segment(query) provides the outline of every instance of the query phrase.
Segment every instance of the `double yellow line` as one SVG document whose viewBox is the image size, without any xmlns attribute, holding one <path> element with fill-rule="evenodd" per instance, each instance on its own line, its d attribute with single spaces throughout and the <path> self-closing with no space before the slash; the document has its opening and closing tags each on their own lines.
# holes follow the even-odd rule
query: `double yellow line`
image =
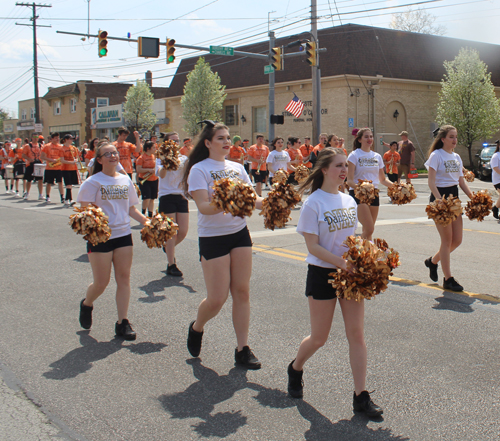
<svg viewBox="0 0 500 441">
<path fill-rule="evenodd" d="M 308 254 L 285 249 L 278 247 L 272 247 L 260 244 L 253 244 L 253 251 L 300 261 L 304 262 L 305 258 Z M 429 284 L 402 278 L 392 276 L 389 280 L 407 285 L 424 287 L 440 291 L 449 291 L 444 289 L 436 284 Z M 493 303 L 500 303 L 500 298 L 487 294 L 474 293 L 466 291 L 455 293 L 475 299 L 486 301 Z"/>
</svg>

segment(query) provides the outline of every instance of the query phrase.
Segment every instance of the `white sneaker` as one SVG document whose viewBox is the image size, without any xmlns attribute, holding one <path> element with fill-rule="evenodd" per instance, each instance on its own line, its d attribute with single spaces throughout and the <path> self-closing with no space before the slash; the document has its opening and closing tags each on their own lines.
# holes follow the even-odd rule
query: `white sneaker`
<svg viewBox="0 0 500 441">
<path fill-rule="evenodd" d="M 70 200 L 72 201 L 68 201 L 70 206 L 74 206 L 76 203 L 76 201 Z"/>
<path fill-rule="evenodd" d="M 28 200 L 29 195 L 26 191 L 23 196 L 24 201 L 25 200 Z"/>
<path fill-rule="evenodd" d="M 70 206 L 70 204 L 68 200 L 64 200 L 64 206 Z"/>
<path fill-rule="evenodd" d="M 10 194 L 14 194 L 14 191 L 12 190 L 7 190 L 6 194 L 7 193 Z"/>
<path fill-rule="evenodd" d="M 15 193 L 15 197 L 20 197 L 18 198 L 22 197 L 17 190 Z"/>
<path fill-rule="evenodd" d="M 48 203 L 52 202 L 51 201 L 49 197 L 47 197 L 49 196 L 45 197 L 45 201 Z"/>
<path fill-rule="evenodd" d="M 38 200 L 45 200 L 45 198 L 41 193 L 38 198 Z"/>
</svg>

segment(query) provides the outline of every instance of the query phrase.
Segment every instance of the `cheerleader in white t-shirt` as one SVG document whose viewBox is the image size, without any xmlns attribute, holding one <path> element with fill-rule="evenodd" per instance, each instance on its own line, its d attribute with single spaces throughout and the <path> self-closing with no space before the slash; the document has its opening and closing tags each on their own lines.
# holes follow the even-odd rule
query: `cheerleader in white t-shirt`
<svg viewBox="0 0 500 441">
<path fill-rule="evenodd" d="M 248 339 L 250 312 L 250 281 L 252 262 L 252 243 L 245 219 L 225 214 L 210 203 L 213 190 L 214 181 L 224 178 L 238 179 L 250 185 L 252 184 L 242 164 L 225 160 L 231 146 L 231 140 L 228 129 L 225 125 L 204 120 L 205 126 L 196 145 L 189 156 L 185 171 L 184 182 L 186 191 L 194 200 L 198 209 L 198 227 L 200 259 L 203 271 L 207 292 L 206 298 L 200 303 L 196 319 L 189 326 L 187 346 L 191 355 L 196 358 L 200 353 L 204 328 L 207 322 L 217 315 L 231 292 L 233 325 L 236 333 L 237 347 L 235 351 L 235 360 L 237 365 L 250 369 L 259 369 L 262 365 L 249 348 Z M 262 198 L 257 198 L 257 208 L 262 207 Z"/>
<path fill-rule="evenodd" d="M 172 219 L 178 224 L 179 228 L 176 235 L 165 243 L 163 249 L 167 256 L 167 265 L 166 274 L 175 277 L 182 277 L 183 273 L 178 269 L 175 254 L 175 247 L 183 241 L 187 234 L 189 223 L 189 214 L 188 201 L 184 195 L 184 191 L 181 184 L 185 165 L 188 157 L 184 155 L 179 155 L 180 164 L 179 169 L 174 171 L 165 169 L 160 159 L 156 159 L 156 168 L 155 172 L 159 178 L 159 202 L 158 211 L 165 214 Z M 174 141 L 179 145 L 180 139 L 177 132 L 170 132 L 165 135 L 165 141 L 170 140 Z"/>
<path fill-rule="evenodd" d="M 281 169 L 287 172 L 287 167 L 294 171 L 295 167 L 291 164 L 291 160 L 288 152 L 283 150 L 284 144 L 284 139 L 280 137 L 276 137 L 271 144 L 274 149 L 270 152 L 266 160 L 267 165 L 269 172 L 269 181 L 272 186 L 272 179 L 275 173 L 280 169 Z"/>
<path fill-rule="evenodd" d="M 428 171 L 428 184 L 431 191 L 430 202 L 451 195 L 458 197 L 458 185 L 469 198 L 473 195 L 463 176 L 463 164 L 459 155 L 453 151 L 457 144 L 457 129 L 449 124 L 441 127 L 429 150 L 429 157 L 425 165 Z M 462 242 L 463 230 L 463 221 L 461 215 L 456 220 L 445 226 L 435 223 L 441 239 L 441 245 L 439 251 L 434 255 L 425 260 L 425 264 L 429 269 L 431 280 L 438 282 L 438 262 L 441 261 L 444 276 L 443 288 L 455 291 L 463 291 L 463 287 L 451 276 L 450 255 Z"/>
<path fill-rule="evenodd" d="M 384 163 L 381 155 L 372 150 L 373 144 L 373 134 L 370 128 L 362 128 L 357 133 L 353 145 L 353 150 L 347 158 L 348 164 L 347 184 L 352 189 L 348 192 L 355 200 L 358 205 L 358 218 L 362 226 L 362 232 L 361 236 L 366 239 L 371 240 L 374 230 L 376 221 L 378 216 L 380 201 L 378 195 L 375 199 L 369 206 L 361 203 L 354 195 L 354 187 L 358 184 L 358 180 L 370 180 L 377 189 L 380 183 L 388 187 L 394 184 L 387 178 L 384 171 Z"/>
<path fill-rule="evenodd" d="M 336 289 L 327 281 L 331 278 L 328 274 L 339 269 L 347 270 L 347 263 L 342 256 L 346 249 L 343 243 L 347 237 L 354 234 L 357 224 L 357 205 L 353 198 L 339 191 L 339 186 L 343 183 L 348 172 L 346 157 L 342 149 L 327 147 L 320 152 L 312 173 L 299 188 L 300 193 L 310 189 L 311 195 L 304 201 L 296 231 L 304 237 L 309 252 L 305 262 L 309 263 L 306 284 L 306 295 L 309 302 L 311 334 L 301 342 L 296 358 L 288 365 L 288 393 L 295 398 L 301 398 L 303 394 L 303 366 L 314 353 L 326 343 L 329 335 L 337 301 Z M 363 412 L 370 417 L 380 416 L 383 412 L 381 408 L 372 402 L 369 394 L 365 389 L 367 362 L 367 353 L 364 337 L 364 301 L 340 299 L 339 301 L 345 325 L 345 330 L 349 345 L 349 354 L 354 383 L 353 407 L 355 411 Z"/>
<path fill-rule="evenodd" d="M 499 194 L 499 197 L 495 205 L 493 206 L 492 211 L 493 216 L 497 219 L 499 219 L 500 199 L 500 141 L 496 141 L 497 146 L 490 163 L 492 172 L 492 182 L 495 188 Z"/>
<path fill-rule="evenodd" d="M 136 340 L 136 335 L 128 320 L 127 316 L 131 292 L 130 283 L 130 275 L 133 252 L 133 246 L 130 223 L 130 216 L 142 224 L 148 219 L 138 211 L 135 206 L 139 201 L 133 184 L 128 176 L 117 172 L 117 166 L 119 162 L 119 154 L 115 146 L 105 140 L 99 144 L 95 154 L 95 162 L 92 175 L 81 186 L 77 199 L 83 208 L 91 203 L 100 207 L 109 218 L 109 224 L 112 234 L 108 241 L 94 245 L 87 243 L 87 251 L 93 275 L 93 282 L 89 286 L 85 297 L 80 304 L 80 324 L 85 329 L 91 329 L 93 304 L 104 291 L 109 283 L 112 266 L 117 285 L 116 296 L 118 319 L 115 325 L 116 335 L 126 340 Z"/>
</svg>

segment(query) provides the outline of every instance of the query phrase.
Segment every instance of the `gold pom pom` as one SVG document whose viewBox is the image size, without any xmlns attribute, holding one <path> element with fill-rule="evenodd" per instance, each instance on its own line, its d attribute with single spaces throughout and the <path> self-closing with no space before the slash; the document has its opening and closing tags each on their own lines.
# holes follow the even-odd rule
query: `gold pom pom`
<svg viewBox="0 0 500 441">
<path fill-rule="evenodd" d="M 150 218 L 149 217 L 141 231 L 141 240 L 150 248 L 162 248 L 167 240 L 171 239 L 176 235 L 179 228 L 177 224 L 173 220 L 162 213 L 157 213 Z"/>
<path fill-rule="evenodd" d="M 471 221 L 475 219 L 481 222 L 489 215 L 493 205 L 493 201 L 488 191 L 489 190 L 482 190 L 477 192 L 473 192 L 473 196 L 467 203 L 465 210 L 466 214 Z"/>
<path fill-rule="evenodd" d="M 280 183 L 284 184 L 287 182 L 288 178 L 288 173 L 282 169 L 279 169 L 274 175 L 272 179 L 272 182 L 275 183 Z"/>
<path fill-rule="evenodd" d="M 429 219 L 433 219 L 437 224 L 443 225 L 447 225 L 451 223 L 459 217 L 463 212 L 460 199 L 449 194 L 448 198 L 437 199 L 426 207 L 426 212 Z"/>
<path fill-rule="evenodd" d="M 388 195 L 391 199 L 394 204 L 401 205 L 409 203 L 417 197 L 414 186 L 411 184 L 402 183 L 400 184 L 395 183 L 395 184 L 388 188 Z"/>
<path fill-rule="evenodd" d="M 363 299 L 370 299 L 387 289 L 390 274 L 392 276 L 392 270 L 400 266 L 399 253 L 393 249 L 389 247 L 386 241 L 381 239 L 375 239 L 373 243 L 358 236 L 358 237 L 351 235 L 343 242 L 347 245 L 348 249 L 343 255 L 343 259 L 347 260 L 350 271 L 341 270 L 328 274 L 333 277 L 329 282 L 337 291 L 337 297 L 346 299 L 359 301 Z"/>
<path fill-rule="evenodd" d="M 475 176 L 475 175 L 472 171 L 466 170 L 468 169 L 463 168 L 463 174 L 466 181 L 470 183 L 474 182 Z"/>
<path fill-rule="evenodd" d="M 180 153 L 180 147 L 175 141 L 171 140 L 167 140 L 160 144 L 156 153 L 157 158 L 161 160 L 163 167 L 167 170 L 175 171 L 179 169 L 180 165 L 180 161 L 179 157 Z"/>
<path fill-rule="evenodd" d="M 257 196 L 252 186 L 240 180 L 232 180 L 228 178 L 224 178 L 214 182 L 212 199 L 211 204 L 224 211 L 223 212 L 234 216 L 243 218 L 246 216 L 251 216 L 254 210 Z"/>
<path fill-rule="evenodd" d="M 373 184 L 371 180 L 358 180 L 358 184 L 355 186 L 354 191 L 355 197 L 359 200 L 361 204 L 365 204 L 370 205 L 375 199 L 375 198 L 379 196 L 379 191 Z"/>
<path fill-rule="evenodd" d="M 291 210 L 301 199 L 301 197 L 291 185 L 279 183 L 278 184 L 274 184 L 273 189 L 269 192 L 267 197 L 262 201 L 262 211 L 258 214 L 264 216 L 264 227 L 273 230 L 276 228 L 283 228 L 290 218 Z"/>
<path fill-rule="evenodd" d="M 308 178 L 310 174 L 310 170 L 304 165 L 301 164 L 296 167 L 295 174 L 295 179 L 298 183 L 302 183 L 304 181 Z"/>
<path fill-rule="evenodd" d="M 84 235 L 83 239 L 88 241 L 94 246 L 100 243 L 106 242 L 111 237 L 111 230 L 108 225 L 108 216 L 105 215 L 102 209 L 93 204 L 90 204 L 83 208 L 74 207 L 76 214 L 70 215 L 70 219 L 69 224 L 77 234 Z"/>
</svg>

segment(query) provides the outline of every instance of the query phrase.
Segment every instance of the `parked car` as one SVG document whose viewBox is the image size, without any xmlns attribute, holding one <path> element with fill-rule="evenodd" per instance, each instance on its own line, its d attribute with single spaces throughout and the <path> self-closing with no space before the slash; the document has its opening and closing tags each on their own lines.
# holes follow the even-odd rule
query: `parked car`
<svg viewBox="0 0 500 441">
<path fill-rule="evenodd" d="M 493 155 L 496 149 L 496 144 L 489 144 L 484 147 L 480 152 L 475 155 L 478 159 L 478 178 L 483 180 L 491 179 L 492 172 L 490 162 Z"/>
</svg>

